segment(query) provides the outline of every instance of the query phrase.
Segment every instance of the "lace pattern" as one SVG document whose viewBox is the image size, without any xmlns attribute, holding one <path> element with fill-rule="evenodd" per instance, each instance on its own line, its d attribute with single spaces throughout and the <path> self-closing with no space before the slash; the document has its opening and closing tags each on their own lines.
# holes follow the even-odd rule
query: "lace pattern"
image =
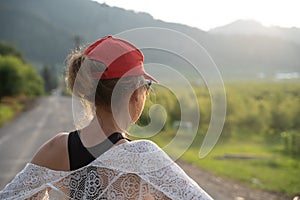
<svg viewBox="0 0 300 200">
<path fill-rule="evenodd" d="M 166 155 L 157 145 L 150 141 L 146 140 L 139 140 L 128 143 L 123 143 L 112 148 L 103 154 L 87 166 L 81 168 L 70 172 L 62 171 L 56 171 L 29 163 L 26 166 L 0 193 L 0 199 L 62 199 L 87 199 L 91 200 L 106 199 L 122 199 L 126 200 L 137 199 L 149 200 L 156 199 L 199 199 L 208 200 L 212 198 L 186 175 L 183 170 Z"/>
</svg>

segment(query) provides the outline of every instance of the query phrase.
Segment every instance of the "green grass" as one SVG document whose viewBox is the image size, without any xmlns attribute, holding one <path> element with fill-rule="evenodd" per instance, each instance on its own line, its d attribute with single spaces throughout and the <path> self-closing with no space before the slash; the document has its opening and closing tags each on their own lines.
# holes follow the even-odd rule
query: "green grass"
<svg viewBox="0 0 300 200">
<path fill-rule="evenodd" d="M 20 111 L 24 108 L 23 102 L 25 97 L 23 96 L 19 96 L 21 97 L 9 97 L 3 98 L 1 102 L 0 103 L 0 127 L 4 125 L 5 123 L 9 121 Z"/>
<path fill-rule="evenodd" d="M 194 143 L 179 159 L 192 163 L 217 175 L 223 177 L 239 181 L 249 186 L 265 190 L 284 193 L 290 196 L 300 193 L 300 159 L 284 154 L 283 146 L 278 138 L 273 141 L 268 141 L 262 136 L 253 136 L 245 139 L 242 139 L 237 137 L 229 140 L 219 142 L 205 158 L 201 159 L 198 156 L 201 145 Z M 160 146 L 163 147 L 170 140 L 167 133 L 152 139 Z M 252 156 L 252 159 L 226 159 L 222 156 L 226 155 L 243 155 Z"/>
<path fill-rule="evenodd" d="M 14 114 L 14 112 L 12 108 L 8 106 L 0 104 L 0 127 L 5 123 L 11 119 L 13 118 Z"/>
</svg>

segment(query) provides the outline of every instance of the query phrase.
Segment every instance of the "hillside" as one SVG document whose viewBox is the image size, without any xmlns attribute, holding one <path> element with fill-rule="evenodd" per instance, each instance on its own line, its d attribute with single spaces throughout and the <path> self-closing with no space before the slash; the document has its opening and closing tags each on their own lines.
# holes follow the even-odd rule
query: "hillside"
<svg viewBox="0 0 300 200">
<path fill-rule="evenodd" d="M 112 35 L 129 29 L 143 27 L 161 27 L 173 29 L 189 35 L 205 47 L 212 57 L 218 66 L 224 78 L 236 79 L 251 78 L 256 78 L 258 73 L 263 73 L 270 78 L 279 72 L 300 72 L 300 44 L 293 40 L 287 40 L 285 38 L 263 34 L 226 34 L 220 30 L 218 33 L 212 31 L 206 32 L 199 29 L 180 24 L 164 22 L 160 20 L 156 20 L 150 15 L 146 13 L 140 13 L 106 5 L 87 0 L 2 0 L 0 3 L 0 23 L 1 27 L 0 36 L 0 40 L 10 41 L 23 51 L 27 59 L 39 65 L 47 64 L 54 65 L 62 65 L 67 54 L 75 47 L 74 40 L 75 36 L 80 39 L 80 43 L 85 45 L 100 37 L 107 35 Z M 156 53 L 145 57 L 151 59 L 163 60 L 163 64 L 182 68 L 183 63 L 178 62 L 176 58 L 166 55 L 164 59 L 160 53 Z M 187 44 L 178 42 L 178 44 L 169 44 L 195 56 L 194 54 Z M 149 35 L 146 40 L 165 40 L 163 36 L 157 35 Z M 300 38 L 298 29 L 293 31 L 293 38 Z"/>
<path fill-rule="evenodd" d="M 300 45 L 300 29 L 295 27 L 291 28 L 284 28 L 276 26 L 265 27 L 259 22 L 252 20 L 238 20 L 226 25 L 214 28 L 209 31 L 209 33 L 213 34 L 232 35 L 260 35 L 278 38 L 293 42 L 299 43 Z"/>
</svg>

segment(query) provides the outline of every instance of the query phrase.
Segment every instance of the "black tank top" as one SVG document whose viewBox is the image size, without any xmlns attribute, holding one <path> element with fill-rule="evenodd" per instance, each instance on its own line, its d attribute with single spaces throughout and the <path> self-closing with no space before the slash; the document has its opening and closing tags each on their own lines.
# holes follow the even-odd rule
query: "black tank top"
<svg viewBox="0 0 300 200">
<path fill-rule="evenodd" d="M 69 133 L 68 140 L 68 147 L 69 157 L 70 171 L 75 170 L 87 165 L 93 161 L 94 161 L 96 157 L 100 156 L 102 154 L 110 148 L 121 139 L 126 139 L 129 141 L 131 141 L 127 138 L 123 137 L 121 133 L 117 132 L 116 132 L 112 134 L 106 139 L 102 142 L 92 147 L 88 148 L 84 147 L 80 139 L 80 131 L 76 130 L 74 131 Z"/>
</svg>

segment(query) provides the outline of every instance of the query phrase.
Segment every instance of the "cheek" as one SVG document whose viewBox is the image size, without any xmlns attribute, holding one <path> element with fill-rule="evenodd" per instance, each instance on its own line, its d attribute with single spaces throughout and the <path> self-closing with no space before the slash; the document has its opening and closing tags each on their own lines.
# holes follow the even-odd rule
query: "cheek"
<svg viewBox="0 0 300 200">
<path fill-rule="evenodd" d="M 135 123 L 137 121 L 141 114 L 145 104 L 146 96 L 147 95 L 142 95 L 137 103 L 136 101 L 135 104 L 131 105 L 130 112 L 131 118 L 133 123 Z"/>
<path fill-rule="evenodd" d="M 142 95 L 140 103 L 140 107 L 139 108 L 141 113 L 143 109 L 145 104 L 146 98 L 146 94 L 145 94 L 143 95 Z"/>
</svg>

